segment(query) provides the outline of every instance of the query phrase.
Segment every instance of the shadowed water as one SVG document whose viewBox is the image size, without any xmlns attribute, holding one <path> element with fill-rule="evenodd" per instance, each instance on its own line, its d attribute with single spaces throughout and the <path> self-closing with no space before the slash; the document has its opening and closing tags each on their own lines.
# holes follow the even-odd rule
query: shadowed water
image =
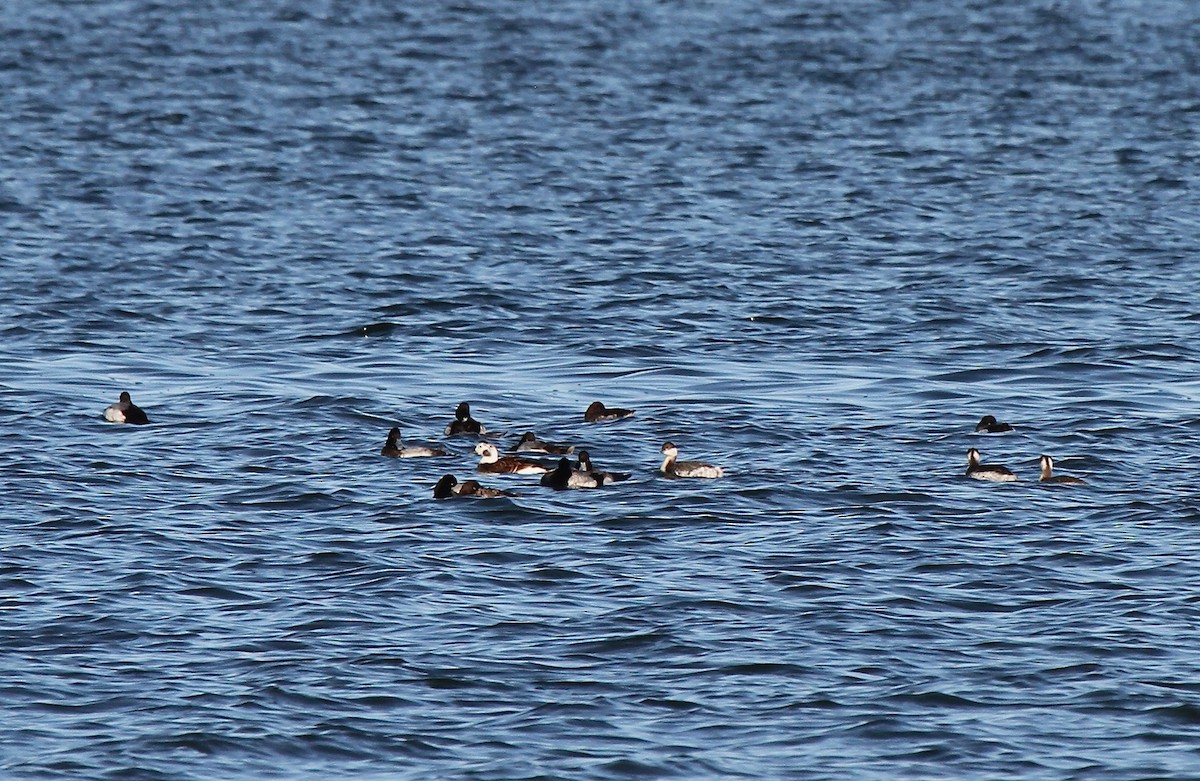
<svg viewBox="0 0 1200 781">
<path fill-rule="evenodd" d="M 0 699 L 0 774 L 7 778 L 697 779 L 1190 779 L 1200 764 L 1196 451 L 1200 447 L 1197 9 L 1190 3 L 1013 2 L 449 3 L 46 4 L 17 0 L 0 23 L 0 334 L 0 496 L 0 643 L 7 669 Z M 473 439 L 441 437 L 463 399 L 506 451 L 523 431 L 588 448 L 598 466 L 634 475 L 600 491 L 550 492 L 533 477 L 481 476 L 520 495 L 513 499 L 432 501 L 439 476 L 474 477 Z M 719 481 L 669 480 L 657 474 L 662 442 L 727 470 Z M 448 459 L 383 459 L 378 452 L 393 424 L 410 440 L 448 445 Z M 1023 478 L 1000 486 L 964 479 L 968 447 Z M 150 426 L 108 425 L 101 413 L 125 389 L 150 414 Z M 581 412 L 595 399 L 638 410 L 625 422 L 584 425 Z M 1087 486 L 1036 483 L 1040 453 Z M 1017 427 L 1007 435 L 972 433 L 987 412 Z"/>
</svg>

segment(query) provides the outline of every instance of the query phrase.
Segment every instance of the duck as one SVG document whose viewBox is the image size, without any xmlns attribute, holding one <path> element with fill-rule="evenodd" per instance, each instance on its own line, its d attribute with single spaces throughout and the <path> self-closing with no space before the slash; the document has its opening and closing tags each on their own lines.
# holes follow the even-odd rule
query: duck
<svg viewBox="0 0 1200 781">
<path fill-rule="evenodd" d="M 480 456 L 480 461 L 477 467 L 478 471 L 486 473 L 541 474 L 551 470 L 545 465 L 513 456 L 500 456 L 498 451 L 492 443 L 482 442 L 475 446 L 475 453 Z"/>
<path fill-rule="evenodd" d="M 445 430 L 445 435 L 450 436 L 464 434 L 482 435 L 487 433 L 487 428 L 471 417 L 469 404 L 465 401 L 459 404 L 455 413 L 455 420 L 448 425 Z"/>
<path fill-rule="evenodd" d="M 678 451 L 676 445 L 671 442 L 665 442 L 660 449 L 664 457 L 661 467 L 661 472 L 665 475 L 673 477 L 700 478 L 723 478 L 724 472 L 722 467 L 696 461 L 677 461 Z"/>
<path fill-rule="evenodd" d="M 461 485 L 453 474 L 445 474 L 434 487 L 433 498 L 441 499 L 470 496 L 484 498 L 513 497 L 517 495 L 508 491 L 483 486 L 474 480 L 466 480 Z"/>
<path fill-rule="evenodd" d="M 632 416 L 635 410 L 616 408 L 606 408 L 604 404 L 599 401 L 594 401 L 587 409 L 584 414 L 584 422 L 605 422 L 618 420 Z"/>
<path fill-rule="evenodd" d="M 1009 432 L 1014 430 L 1013 426 L 1006 422 L 998 422 L 995 416 L 989 414 L 983 416 L 975 428 L 975 433 L 998 433 Z"/>
<path fill-rule="evenodd" d="M 1079 485 L 1086 484 L 1084 480 L 1073 476 L 1057 475 L 1053 475 L 1054 460 L 1048 455 L 1040 455 L 1040 476 L 1039 481 L 1044 482 L 1062 484 L 1075 484 Z"/>
<path fill-rule="evenodd" d="M 575 470 L 567 457 L 562 457 L 554 470 L 542 475 L 540 481 L 541 485 L 558 490 L 564 490 L 572 488 L 601 488 L 604 484 L 603 480 L 597 476 L 592 474 Z"/>
<path fill-rule="evenodd" d="M 990 464 L 980 464 L 980 452 L 974 448 L 970 448 L 967 453 L 968 467 L 965 473 L 967 477 L 980 480 L 999 482 L 1009 482 L 1018 480 L 1016 476 L 1009 468 L 1000 465 Z"/>
<path fill-rule="evenodd" d="M 588 450 L 580 450 L 578 454 L 575 469 L 580 472 L 590 474 L 600 480 L 602 484 L 607 485 L 621 481 L 626 480 L 630 477 L 630 473 L 612 472 L 608 472 L 597 470 L 593 467 Z"/>
<path fill-rule="evenodd" d="M 534 432 L 528 431 L 522 435 L 520 440 L 514 448 L 514 452 L 529 452 L 566 455 L 572 454 L 575 449 L 573 445 L 560 445 L 538 440 Z"/>
<path fill-rule="evenodd" d="M 398 427 L 393 427 L 389 432 L 387 439 L 381 451 L 381 455 L 389 457 L 401 458 L 424 457 L 443 457 L 449 455 L 446 451 L 436 448 L 418 445 L 403 445 L 400 441 L 400 431 Z"/>
<path fill-rule="evenodd" d="M 104 411 L 104 417 L 106 421 L 117 423 L 144 424 L 150 423 L 146 413 L 132 402 L 130 393 L 124 390 L 119 397 L 119 401 L 107 407 Z"/>
</svg>

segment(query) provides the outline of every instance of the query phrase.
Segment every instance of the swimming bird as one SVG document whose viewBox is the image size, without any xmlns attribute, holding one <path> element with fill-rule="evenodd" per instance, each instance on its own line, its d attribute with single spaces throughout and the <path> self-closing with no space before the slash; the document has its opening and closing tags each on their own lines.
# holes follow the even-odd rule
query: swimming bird
<svg viewBox="0 0 1200 781">
<path fill-rule="evenodd" d="M 1053 470 L 1054 460 L 1048 455 L 1040 455 L 1040 482 L 1047 482 L 1061 484 L 1085 484 L 1085 481 L 1079 478 L 1071 476 L 1059 476 L 1053 475 Z"/>
<path fill-rule="evenodd" d="M 600 480 L 602 484 L 607 485 L 628 479 L 631 473 L 612 472 L 608 472 L 597 470 L 593 467 L 588 450 L 580 450 L 578 454 L 577 461 L 575 469 L 580 472 L 590 474 Z"/>
<path fill-rule="evenodd" d="M 474 480 L 467 480 L 460 485 L 453 474 L 445 474 L 434 487 L 433 498 L 438 499 L 472 496 L 482 498 L 495 498 L 505 496 L 517 496 L 511 492 L 483 486 Z"/>
<path fill-rule="evenodd" d="M 550 471 L 548 467 L 542 464 L 512 456 L 500 456 L 498 451 L 492 443 L 482 442 L 475 446 L 475 453 L 481 456 L 477 469 L 479 472 L 492 473 L 541 474 Z"/>
<path fill-rule="evenodd" d="M 575 449 L 573 445 L 560 445 L 538 440 L 536 436 L 533 432 L 529 431 L 522 435 L 521 439 L 514 448 L 514 452 L 528 452 L 554 454 L 560 454 L 564 455 L 573 453 Z"/>
<path fill-rule="evenodd" d="M 1016 475 L 1009 469 L 1001 465 L 989 464 L 980 464 L 980 452 L 974 448 L 970 448 L 967 453 L 968 467 L 965 473 L 967 477 L 980 480 L 999 482 L 1017 481 Z"/>
<path fill-rule="evenodd" d="M 403 445 L 400 441 L 400 431 L 398 427 L 393 427 L 389 432 L 386 442 L 381 451 L 382 456 L 401 458 L 424 457 L 443 457 L 449 455 L 445 450 L 419 445 Z"/>
<path fill-rule="evenodd" d="M 584 422 L 603 422 L 619 420 L 633 415 L 635 410 L 616 408 L 606 408 L 602 402 L 597 401 L 590 404 L 584 414 Z"/>
<path fill-rule="evenodd" d="M 701 478 L 721 478 L 724 474 L 722 467 L 695 461 L 677 461 L 678 449 L 673 443 L 667 442 L 662 445 L 661 451 L 664 457 L 661 467 L 661 471 L 664 475 L 676 477 Z"/>
<path fill-rule="evenodd" d="M 470 434 L 481 435 L 487 433 L 487 428 L 471 417 L 469 404 L 465 401 L 460 403 L 456 409 L 455 418 L 445 429 L 445 435 L 450 436 L 462 434 Z"/>
<path fill-rule="evenodd" d="M 117 423 L 144 424 L 150 423 L 146 414 L 140 407 L 132 403 L 130 393 L 124 390 L 119 397 L 119 401 L 107 407 L 104 412 L 104 417 L 106 421 Z"/>
<path fill-rule="evenodd" d="M 1008 422 L 1001 423 L 992 415 L 984 415 L 975 428 L 975 433 L 1001 433 L 1015 430 Z"/>
<path fill-rule="evenodd" d="M 571 488 L 599 488 L 603 486 L 603 481 L 598 477 L 589 473 L 581 472 L 574 469 L 568 459 L 563 456 L 554 470 L 542 475 L 540 484 L 558 490 L 565 490 Z"/>
</svg>

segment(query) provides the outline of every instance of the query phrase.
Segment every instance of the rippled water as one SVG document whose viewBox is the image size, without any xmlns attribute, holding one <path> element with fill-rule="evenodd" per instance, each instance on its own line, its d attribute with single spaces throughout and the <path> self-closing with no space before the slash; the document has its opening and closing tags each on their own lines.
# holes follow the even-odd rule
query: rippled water
<svg viewBox="0 0 1200 781">
<path fill-rule="evenodd" d="M 1200 9 L 1183 0 L 971 2 L 446 2 L 46 3 L 16 0 L 0 23 L 1 421 L 1 774 L 8 778 L 399 778 L 1194 779 L 1200 766 L 1200 566 L 1196 565 L 1198 412 Z M 451 440 L 453 459 L 396 461 L 377 455 L 389 427 L 434 442 L 463 399 L 507 448 L 523 430 L 588 447 L 598 465 L 635 474 L 605 491 L 552 493 L 530 478 L 487 478 L 521 493 L 514 500 L 433 502 L 430 489 L 442 472 L 473 475 L 472 441 Z M 655 475 L 662 441 L 728 469 L 722 481 L 671 481 Z M 972 445 L 1025 478 L 1003 486 L 964 479 L 965 451 Z M 107 425 L 100 413 L 124 389 L 151 414 L 149 427 Z M 626 422 L 584 426 L 581 411 L 594 399 L 638 409 Z M 1058 488 L 1035 483 L 1039 453 L 1089 485 Z M 972 434 L 985 412 L 1014 423 L 1011 435 Z"/>
</svg>

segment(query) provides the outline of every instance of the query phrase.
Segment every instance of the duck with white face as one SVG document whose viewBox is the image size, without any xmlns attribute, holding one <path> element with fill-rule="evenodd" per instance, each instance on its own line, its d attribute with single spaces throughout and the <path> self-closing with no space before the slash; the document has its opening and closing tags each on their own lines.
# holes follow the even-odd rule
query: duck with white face
<svg viewBox="0 0 1200 781">
<path fill-rule="evenodd" d="M 1048 455 L 1040 455 L 1040 476 L 1039 481 L 1048 483 L 1082 485 L 1086 482 L 1079 478 L 1071 476 L 1053 474 L 1054 460 Z"/>
<path fill-rule="evenodd" d="M 456 409 L 455 418 L 445 429 L 445 436 L 466 435 L 483 435 L 487 433 L 487 429 L 471 416 L 469 404 L 465 401 L 460 403 Z"/>
<path fill-rule="evenodd" d="M 723 477 L 725 472 L 721 467 L 698 461 L 677 461 L 678 449 L 672 442 L 665 442 L 660 449 L 664 457 L 661 467 L 661 471 L 664 475 L 672 477 L 713 479 Z"/>
<path fill-rule="evenodd" d="M 970 448 L 967 453 L 968 467 L 965 474 L 969 478 L 980 480 L 996 482 L 1010 482 L 1018 480 L 1016 475 L 1006 467 L 994 464 L 984 464 L 980 462 L 980 453 L 976 448 Z"/>
<path fill-rule="evenodd" d="M 523 459 L 515 456 L 505 456 L 501 457 L 497 449 L 492 443 L 482 442 L 475 446 L 475 453 L 481 457 L 476 470 L 484 473 L 507 474 L 520 474 L 524 475 L 541 474 L 548 472 L 550 468 L 540 463 Z"/>
<path fill-rule="evenodd" d="M 382 456 L 397 458 L 432 457 L 444 457 L 450 454 L 441 449 L 422 445 L 404 445 L 400 439 L 400 431 L 398 427 L 393 427 L 389 432 L 387 439 L 381 450 Z"/>
</svg>

